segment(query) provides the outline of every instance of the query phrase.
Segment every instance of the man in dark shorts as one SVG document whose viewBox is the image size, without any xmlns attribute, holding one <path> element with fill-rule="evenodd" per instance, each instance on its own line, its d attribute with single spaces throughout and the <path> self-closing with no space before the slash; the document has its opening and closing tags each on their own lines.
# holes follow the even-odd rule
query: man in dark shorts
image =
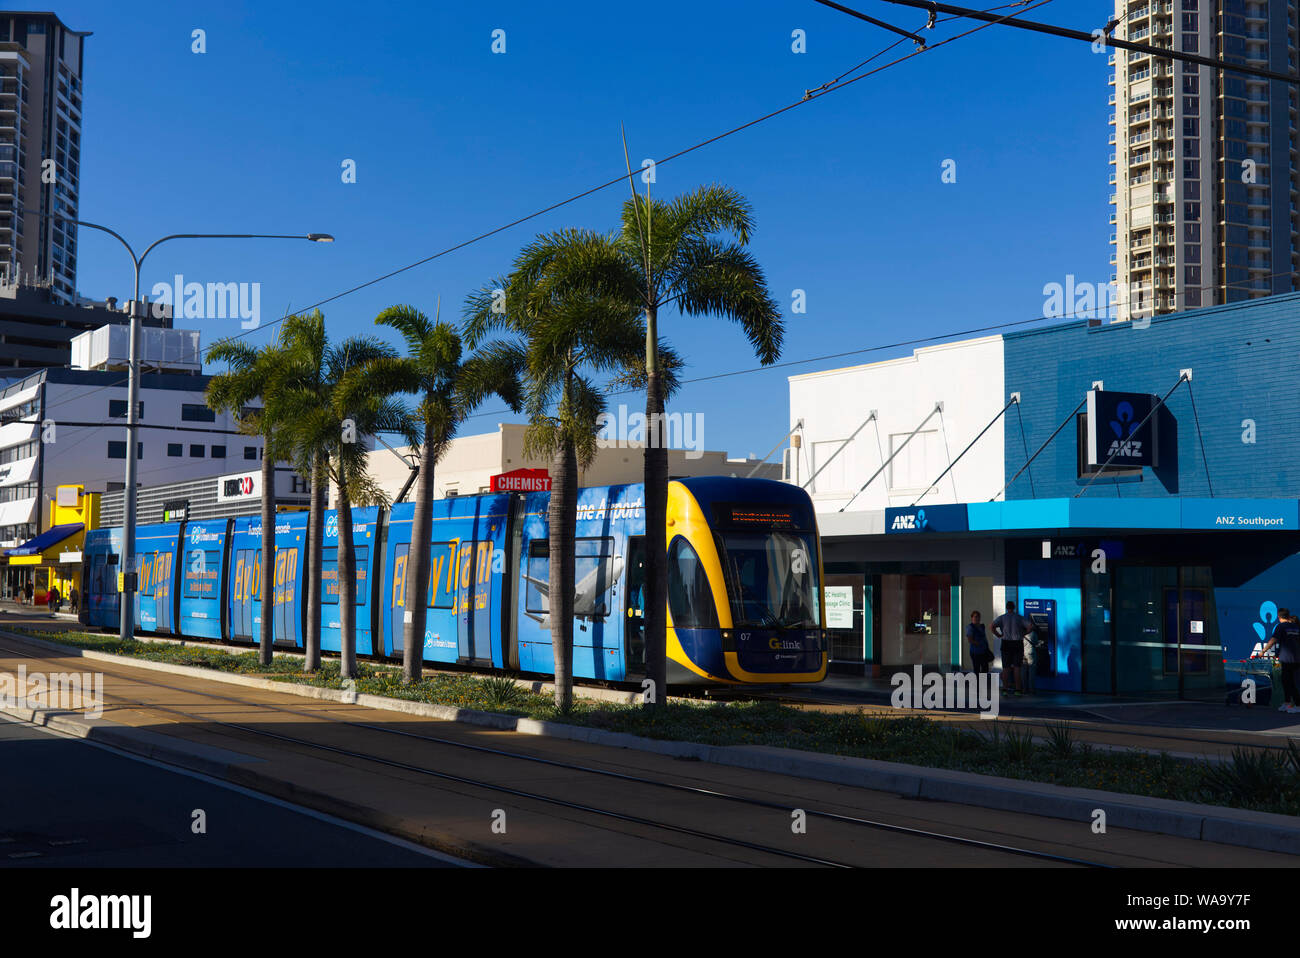
<svg viewBox="0 0 1300 958">
<path fill-rule="evenodd" d="M 1297 670 L 1300 666 L 1300 625 L 1287 608 L 1278 609 L 1278 619 L 1270 639 L 1261 651 L 1261 655 L 1267 653 L 1275 644 L 1278 648 L 1278 658 L 1281 670 L 1281 678 L 1285 700 L 1278 710 L 1290 713 L 1300 713 L 1300 693 L 1297 689 Z"/>
<path fill-rule="evenodd" d="M 992 624 L 992 631 L 1001 641 L 1000 651 L 1002 660 L 1003 692 L 1010 694 L 1023 694 L 1024 682 L 1024 638 L 1035 631 L 1030 621 L 1016 612 L 1016 602 L 1007 602 L 1005 614 L 996 618 Z"/>
</svg>

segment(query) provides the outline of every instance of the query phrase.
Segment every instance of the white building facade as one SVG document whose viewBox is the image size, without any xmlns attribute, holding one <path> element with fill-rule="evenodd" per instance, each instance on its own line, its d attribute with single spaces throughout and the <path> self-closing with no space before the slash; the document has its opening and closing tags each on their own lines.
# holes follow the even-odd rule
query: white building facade
<svg viewBox="0 0 1300 958">
<path fill-rule="evenodd" d="M 916 521 L 924 509 L 1001 498 L 1005 472 L 1005 420 L 1014 423 L 1018 407 L 1006 393 L 1003 339 L 997 336 L 921 348 L 904 358 L 789 377 L 791 440 L 783 465 L 785 479 L 810 491 L 822 536 L 828 603 L 852 609 L 852 626 L 831 629 L 832 669 L 852 674 L 887 674 L 901 667 L 948 668 L 955 659 L 969 665 L 965 643 L 954 641 L 975 609 L 990 623 L 1007 597 L 1002 543 L 987 539 L 951 540 L 886 535 L 887 510 L 892 521 Z"/>
</svg>

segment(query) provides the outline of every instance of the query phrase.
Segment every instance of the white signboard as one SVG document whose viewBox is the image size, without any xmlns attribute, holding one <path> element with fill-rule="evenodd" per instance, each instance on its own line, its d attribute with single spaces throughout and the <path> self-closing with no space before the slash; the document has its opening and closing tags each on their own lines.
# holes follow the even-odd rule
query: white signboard
<svg viewBox="0 0 1300 958">
<path fill-rule="evenodd" d="M 261 475 L 260 470 L 220 477 L 217 481 L 217 502 L 224 502 L 261 497 Z"/>
<path fill-rule="evenodd" d="M 825 591 L 825 598 L 828 629 L 853 629 L 853 586 L 826 586 Z"/>
<path fill-rule="evenodd" d="M 1192 634 L 1204 634 L 1203 620 L 1189 620 L 1190 632 Z"/>
</svg>

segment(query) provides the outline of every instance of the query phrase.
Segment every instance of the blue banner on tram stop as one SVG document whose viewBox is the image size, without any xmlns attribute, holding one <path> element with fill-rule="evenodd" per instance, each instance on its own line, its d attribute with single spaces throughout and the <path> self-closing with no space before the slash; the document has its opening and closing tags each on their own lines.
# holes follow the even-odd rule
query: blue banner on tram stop
<svg viewBox="0 0 1300 958">
<path fill-rule="evenodd" d="M 1158 467 L 1157 416 L 1151 414 L 1158 400 L 1152 394 L 1090 390 L 1087 396 L 1087 462 L 1091 467 L 1109 463 L 1109 468 Z"/>
<path fill-rule="evenodd" d="M 886 532 L 894 534 L 967 532 L 969 529 L 966 504 L 944 504 L 925 507 L 886 508 Z"/>
</svg>

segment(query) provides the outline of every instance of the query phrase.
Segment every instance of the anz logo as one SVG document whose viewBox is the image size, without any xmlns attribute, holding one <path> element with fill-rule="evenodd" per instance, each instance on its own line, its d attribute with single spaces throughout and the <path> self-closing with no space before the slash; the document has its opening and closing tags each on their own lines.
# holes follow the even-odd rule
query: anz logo
<svg viewBox="0 0 1300 958">
<path fill-rule="evenodd" d="M 929 526 L 924 509 L 920 509 L 914 514 L 902 514 L 895 516 L 891 525 L 891 530 L 923 531 Z"/>
<path fill-rule="evenodd" d="M 1142 441 L 1133 439 L 1132 436 L 1138 426 L 1132 405 L 1126 401 L 1121 401 L 1116 408 L 1116 420 L 1111 420 L 1110 425 L 1117 438 L 1113 440 L 1108 451 L 1108 457 L 1141 458 Z"/>
</svg>

